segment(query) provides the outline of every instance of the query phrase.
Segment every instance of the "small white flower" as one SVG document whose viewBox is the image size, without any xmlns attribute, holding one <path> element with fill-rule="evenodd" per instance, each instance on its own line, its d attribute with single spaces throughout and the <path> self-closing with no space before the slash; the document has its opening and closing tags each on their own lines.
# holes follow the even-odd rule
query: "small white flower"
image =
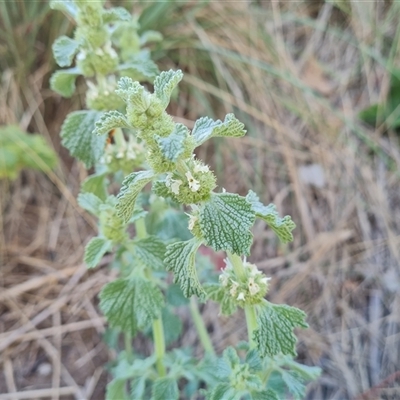
<svg viewBox="0 0 400 400">
<path fill-rule="evenodd" d="M 250 271 L 250 276 L 254 276 L 258 275 L 263 273 L 259 270 L 258 269 L 256 265 L 254 264 L 249 263 L 245 263 L 245 265 Z"/>
<path fill-rule="evenodd" d="M 237 295 L 237 300 L 241 300 L 243 301 L 245 300 L 245 296 L 243 292 L 240 292 L 238 296 Z"/>
<path fill-rule="evenodd" d="M 86 57 L 86 52 L 83 50 L 82 50 L 77 54 L 76 59 L 79 61 L 83 61 Z"/>
<path fill-rule="evenodd" d="M 191 232 L 192 230 L 193 229 L 195 224 L 198 219 L 198 217 L 194 215 L 189 215 L 189 219 L 188 228 Z"/>
<path fill-rule="evenodd" d="M 228 276 L 224 273 L 223 273 L 219 276 L 219 280 L 222 286 L 226 287 L 228 284 L 229 280 Z"/>
<path fill-rule="evenodd" d="M 264 284 L 268 284 L 266 283 L 271 280 L 271 277 L 264 277 L 260 279 L 260 283 Z"/>
<path fill-rule="evenodd" d="M 189 170 L 185 175 L 186 175 L 189 185 L 190 189 L 194 192 L 196 192 L 199 190 L 200 186 L 199 181 L 195 179 L 194 178 Z"/>
<path fill-rule="evenodd" d="M 182 181 L 180 180 L 172 180 L 171 178 L 171 181 L 170 188 L 173 193 L 177 195 L 179 194 L 179 188 L 182 183 Z"/>
<path fill-rule="evenodd" d="M 239 284 L 236 282 L 232 280 L 232 285 L 230 291 L 231 296 L 235 296 L 237 292 L 237 288 L 239 287 Z"/>
<path fill-rule="evenodd" d="M 169 188 L 171 187 L 172 181 L 172 173 L 167 173 L 165 181 L 165 185 Z"/>
<path fill-rule="evenodd" d="M 194 172 L 197 173 L 201 172 L 204 173 L 205 173 L 209 171 L 209 167 L 206 165 L 196 164 L 194 168 Z"/>
<path fill-rule="evenodd" d="M 254 282 L 254 278 L 249 278 L 249 281 L 248 286 L 250 294 L 253 295 L 257 294 L 260 290 L 259 286 Z"/>
</svg>

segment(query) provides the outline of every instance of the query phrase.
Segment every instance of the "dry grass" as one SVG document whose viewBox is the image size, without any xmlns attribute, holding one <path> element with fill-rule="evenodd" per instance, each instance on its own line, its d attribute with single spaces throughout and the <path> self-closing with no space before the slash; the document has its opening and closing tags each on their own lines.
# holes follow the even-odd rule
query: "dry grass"
<svg viewBox="0 0 400 400">
<path fill-rule="evenodd" d="M 168 41 L 176 32 L 176 26 L 170 29 L 167 42 L 170 57 L 163 65 L 166 69 L 174 61 L 187 71 L 180 99 L 172 109 L 178 118 L 191 121 L 201 114 L 212 112 L 219 118 L 232 110 L 247 124 L 249 135 L 242 140 L 218 141 L 200 150 L 200 157 L 209 157 L 225 189 L 244 194 L 250 188 L 255 189 L 265 202 L 273 201 L 282 213 L 292 215 L 298 226 L 292 246 L 281 246 L 262 223 L 256 225 L 252 259 L 273 278 L 269 300 L 297 306 L 307 311 L 310 330 L 299 332 L 299 356 L 306 364 L 322 366 L 324 372 L 319 381 L 309 386 L 310 399 L 400 399 L 400 209 L 400 150 L 398 136 L 379 127 L 370 130 L 357 121 L 357 112 L 387 95 L 389 70 L 400 62 L 398 47 L 400 6 L 396 3 L 347 1 L 339 3 L 289 2 L 262 2 L 258 7 L 246 2 L 214 1 L 190 15 L 193 6 L 183 6 L 187 18 L 178 26 L 182 41 Z M 89 275 L 81 263 L 83 247 L 93 233 L 93 221 L 78 210 L 74 200 L 85 171 L 62 154 L 61 166 L 54 175 L 46 177 L 26 170 L 14 184 L 1 183 L 1 212 L 3 228 L 0 237 L 2 263 L 0 279 L 0 348 L 3 371 L 0 378 L 0 399 L 36 398 L 40 397 L 101 399 L 107 376 L 102 367 L 111 355 L 101 340 L 104 322 L 96 307 L 96 296 L 102 285 L 112 278 L 104 267 Z M 30 78 L 32 95 L 19 104 L 17 84 L 13 85 L 12 75 L 2 87 L 0 114 L 6 122 L 19 122 L 49 136 L 58 150 L 57 132 L 64 116 L 73 105 L 62 103 L 46 89 L 42 66 Z M 215 320 L 213 306 L 207 306 L 203 314 L 214 331 L 213 339 L 218 349 L 229 343 L 244 335 L 240 319 Z M 322 185 L 308 184 L 300 173 L 302 167 L 314 164 L 323 171 Z M 188 345 L 197 342 L 190 331 L 183 339 Z"/>
</svg>

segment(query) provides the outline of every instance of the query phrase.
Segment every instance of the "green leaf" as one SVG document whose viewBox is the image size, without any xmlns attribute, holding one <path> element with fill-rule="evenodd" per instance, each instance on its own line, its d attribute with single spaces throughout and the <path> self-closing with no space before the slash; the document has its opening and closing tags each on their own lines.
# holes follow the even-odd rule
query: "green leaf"
<svg viewBox="0 0 400 400">
<path fill-rule="evenodd" d="M 154 270 L 164 270 L 164 259 L 166 248 L 165 244 L 158 238 L 154 236 L 148 236 L 146 238 L 134 241 L 134 251 L 136 256 L 142 261 L 144 265 Z"/>
<path fill-rule="evenodd" d="M 221 314 L 227 316 L 231 315 L 236 311 L 237 307 L 235 300 L 221 285 L 217 284 L 210 284 L 204 287 L 208 298 L 220 304 Z"/>
<path fill-rule="evenodd" d="M 258 308 L 257 319 L 257 324 L 258 328 L 254 332 L 254 338 L 261 356 L 263 357 L 267 356 L 272 357 L 279 354 L 297 356 L 295 348 L 297 339 L 292 330 L 297 327 L 307 328 L 309 326 L 305 321 L 306 315 L 302 310 L 286 305 L 275 305 L 266 301 Z"/>
<path fill-rule="evenodd" d="M 109 251 L 111 248 L 112 243 L 108 240 L 104 238 L 100 237 L 93 237 L 88 243 L 85 248 L 84 261 L 88 268 L 94 268 L 98 265 L 105 253 Z"/>
<path fill-rule="evenodd" d="M 170 286 L 169 284 L 166 293 L 166 297 L 168 304 L 169 304 L 175 307 L 183 306 L 188 304 L 189 300 L 183 295 L 182 291 L 179 286 L 179 285 L 175 284 L 171 284 Z"/>
<path fill-rule="evenodd" d="M 151 171 L 141 171 L 139 172 L 134 172 L 126 176 L 123 181 L 121 189 L 117 197 L 117 204 L 116 206 L 118 215 L 126 222 L 130 220 L 133 214 L 136 200 L 139 194 L 146 184 L 150 182 L 154 177 L 154 173 Z"/>
<path fill-rule="evenodd" d="M 52 48 L 55 60 L 60 67 L 69 67 L 72 63 L 75 55 L 79 49 L 80 45 L 79 42 L 64 35 L 56 39 L 52 46 Z"/>
<path fill-rule="evenodd" d="M 174 89 L 183 78 L 183 74 L 181 70 L 174 71 L 170 70 L 161 72 L 161 74 L 157 76 L 154 82 L 154 93 L 156 97 L 160 99 L 163 107 L 166 108 L 169 103 L 171 95 Z"/>
<path fill-rule="evenodd" d="M 267 389 L 260 392 L 256 392 L 252 393 L 252 400 L 281 400 L 281 399 L 275 391 L 271 389 Z"/>
<path fill-rule="evenodd" d="M 209 400 L 240 400 L 242 395 L 242 393 L 238 393 L 232 386 L 230 383 L 223 383 L 218 385 L 207 395 L 206 399 Z"/>
<path fill-rule="evenodd" d="M 105 145 L 106 138 L 97 136 L 93 132 L 99 113 L 95 111 L 83 110 L 85 111 L 76 111 L 69 114 L 63 124 L 61 130 L 62 144 L 70 151 L 71 155 L 75 157 L 86 164 L 86 167 L 89 168 L 97 162 L 103 154 Z"/>
<path fill-rule="evenodd" d="M 185 140 L 189 134 L 189 130 L 182 124 L 175 124 L 174 129 L 169 136 L 165 137 L 156 137 L 156 140 L 159 146 L 162 153 L 166 159 L 171 161 L 176 162 L 180 155 L 184 152 L 185 148 Z"/>
<path fill-rule="evenodd" d="M 164 330 L 164 334 L 166 345 L 167 347 L 173 342 L 179 339 L 182 332 L 183 325 L 181 319 L 177 316 L 166 306 L 162 311 L 162 319 Z"/>
<path fill-rule="evenodd" d="M 196 121 L 192 133 L 196 142 L 196 146 L 200 145 L 212 137 L 241 137 L 245 135 L 246 131 L 244 128 L 244 124 L 237 120 L 234 114 L 227 114 L 223 123 L 221 120 L 214 121 L 208 117 L 203 117 Z"/>
<path fill-rule="evenodd" d="M 81 207 L 94 215 L 97 215 L 100 209 L 100 207 L 103 203 L 103 201 L 95 195 L 91 193 L 80 193 L 78 196 L 77 201 L 80 206 Z"/>
<path fill-rule="evenodd" d="M 119 21 L 124 21 L 128 22 L 131 21 L 132 17 L 131 15 L 125 8 L 121 7 L 114 7 L 103 11 L 103 24 L 106 24 Z"/>
<path fill-rule="evenodd" d="M 163 40 L 163 36 L 160 32 L 152 30 L 144 31 L 140 38 L 140 45 L 143 46 L 148 43 L 151 42 L 159 42 Z"/>
<path fill-rule="evenodd" d="M 98 135 L 105 135 L 109 133 L 112 129 L 119 128 L 129 128 L 130 126 L 127 120 L 123 114 L 117 111 L 108 111 L 103 113 L 96 123 L 95 126 L 94 133 Z"/>
<path fill-rule="evenodd" d="M 52 90 L 56 92 L 62 96 L 67 98 L 71 97 L 74 93 L 76 88 L 75 83 L 76 79 L 80 74 L 80 70 L 77 68 L 69 68 L 71 69 L 60 70 L 56 71 L 50 78 L 50 86 Z"/>
<path fill-rule="evenodd" d="M 249 253 L 252 242 L 252 235 L 250 231 L 255 219 L 255 214 L 250 204 L 242 197 L 236 194 L 226 193 L 212 195 L 211 200 L 200 209 L 199 218 L 200 227 L 207 244 L 212 247 L 215 251 L 222 250 L 229 251 L 240 255 Z"/>
<path fill-rule="evenodd" d="M 126 380 L 116 379 L 112 380 L 107 386 L 106 391 L 106 400 L 129 400 L 129 398 L 126 392 Z"/>
<path fill-rule="evenodd" d="M 153 319 L 159 318 L 164 302 L 163 296 L 160 290 L 148 280 L 138 276 L 133 278 L 123 279 L 118 279 L 106 285 L 100 293 L 100 307 L 105 316 L 112 327 L 117 327 L 133 336 L 135 335 L 138 329 L 143 329 L 151 323 Z"/>
<path fill-rule="evenodd" d="M 91 193 L 93 194 L 103 201 L 105 201 L 107 197 L 107 193 L 105 185 L 106 178 L 107 172 L 97 173 L 88 177 L 82 182 L 81 189 L 81 193 Z"/>
<path fill-rule="evenodd" d="M 258 196 L 254 192 L 250 190 L 246 198 L 249 203 L 251 203 L 253 211 L 255 212 L 257 217 L 263 219 L 276 234 L 279 238 L 282 243 L 287 243 L 293 241 L 292 230 L 296 228 L 296 226 L 289 215 L 282 218 L 280 218 L 278 213 L 274 204 L 269 204 L 268 206 L 264 206 L 259 200 Z"/>
<path fill-rule="evenodd" d="M 280 370 L 282 378 L 291 394 L 293 394 L 294 398 L 299 400 L 304 398 L 306 386 L 305 385 L 305 381 L 298 375 L 294 372 L 290 371 Z"/>
<path fill-rule="evenodd" d="M 158 378 L 154 381 L 152 389 L 152 395 L 151 400 L 179 400 L 179 391 L 177 383 L 175 379 L 166 377 L 161 377 L 163 378 Z"/>
<path fill-rule="evenodd" d="M 78 10 L 78 9 L 73 0 L 52 0 L 51 2 L 50 0 L 50 5 L 51 9 L 56 10 L 58 10 L 66 13 L 73 17 L 75 20 Z"/>
<path fill-rule="evenodd" d="M 185 242 L 178 242 L 168 245 L 164 261 L 168 271 L 173 271 L 174 275 L 174 282 L 179 284 L 184 296 L 188 298 L 196 294 L 202 301 L 205 296 L 205 292 L 200 283 L 197 274 L 195 266 L 195 255 L 201 243 L 198 239 L 194 238 Z"/>
<path fill-rule="evenodd" d="M 121 77 L 118 82 L 116 93 L 127 103 L 128 103 L 134 108 L 135 112 L 140 112 L 144 113 L 148 108 L 150 104 L 150 98 L 148 92 L 146 92 L 143 86 L 141 86 L 139 82 L 134 81 L 128 77 Z"/>
<path fill-rule="evenodd" d="M 149 59 L 132 59 L 127 62 L 118 66 L 118 71 L 123 75 L 130 77 L 139 81 L 148 80 L 152 80 L 159 72 L 157 65 L 153 61 Z"/>
<path fill-rule="evenodd" d="M 145 375 L 144 377 L 140 377 L 132 379 L 131 382 L 131 400 L 138 399 L 136 400 L 142 399 L 145 391 L 146 379 Z"/>
<path fill-rule="evenodd" d="M 313 380 L 317 379 L 320 375 L 322 371 L 321 368 L 317 367 L 308 366 L 303 364 L 301 364 L 293 360 L 291 357 L 287 356 L 284 363 L 285 366 L 288 367 L 295 372 L 304 379 L 307 380 Z"/>
<path fill-rule="evenodd" d="M 249 366 L 252 372 L 258 372 L 263 370 L 263 364 L 257 349 L 250 349 L 246 355 L 246 359 L 245 360 L 246 362 Z"/>
</svg>

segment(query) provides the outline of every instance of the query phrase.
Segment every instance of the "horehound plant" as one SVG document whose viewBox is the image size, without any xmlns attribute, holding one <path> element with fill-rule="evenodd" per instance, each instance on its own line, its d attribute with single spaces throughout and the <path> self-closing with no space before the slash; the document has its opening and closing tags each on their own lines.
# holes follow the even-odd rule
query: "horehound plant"
<svg viewBox="0 0 400 400">
<path fill-rule="evenodd" d="M 53 1 L 50 6 L 65 12 L 76 21 L 77 27 L 73 39 L 64 36 L 55 41 L 53 49 L 57 63 L 63 67 L 71 66 L 75 59 L 75 67 L 58 71 L 50 78 L 53 89 L 65 96 L 73 95 L 76 76 L 83 75 L 87 82 L 86 103 L 89 110 L 75 111 L 68 115 L 61 129 L 62 142 L 76 158 L 95 169 L 95 173 L 84 181 L 78 200 L 79 204 L 99 218 L 99 235 L 88 242 L 85 251 L 84 259 L 89 269 L 96 267 L 106 252 L 115 253 L 112 266 L 119 269 L 119 278 L 105 286 L 100 294 L 100 307 L 111 327 L 109 335 L 124 335 L 124 350 L 120 352 L 111 369 L 114 378 L 107 387 L 106 399 L 214 399 L 286 399 L 288 390 L 296 399 L 304 397 L 306 382 L 319 376 L 319 368 L 304 366 L 294 361 L 296 338 L 293 331 L 296 327 L 307 328 L 304 312 L 294 307 L 272 304 L 266 300 L 270 278 L 247 260 L 253 240 L 251 229 L 257 217 L 262 219 L 277 235 L 282 243 L 290 243 L 295 225 L 289 216 L 281 218 L 273 204 L 263 205 L 252 190 L 245 197 L 217 189 L 215 175 L 206 164 L 194 156 L 194 150 L 212 137 L 240 137 L 246 134 L 244 125 L 229 113 L 223 121 L 203 117 L 196 121 L 192 130 L 174 120 L 166 111 L 173 91 L 183 77 L 182 71 L 163 71 L 154 78 L 152 93 L 138 82 L 152 81 L 157 71 L 148 51 L 140 48 L 150 40 L 160 40 L 160 34 L 151 31 L 138 35 L 139 23 L 123 8 L 103 8 L 103 2 L 83 1 Z M 216 354 L 198 308 L 196 297 L 201 303 L 211 300 L 219 303 L 222 315 L 231 315 L 239 308 L 244 309 L 249 340 L 225 349 L 221 357 Z M 187 348 L 166 350 L 167 345 L 179 338 L 182 325 L 173 308 L 188 304 L 205 356 L 200 360 L 193 357 Z M 226 253 L 225 268 L 218 273 L 196 254 L 201 244 Z M 132 339 L 140 332 L 154 342 L 153 355 L 147 356 L 132 347 Z M 108 192 L 122 182 L 119 192 L 116 196 Z M 174 284 L 169 283 L 169 271 L 174 275 Z"/>
</svg>

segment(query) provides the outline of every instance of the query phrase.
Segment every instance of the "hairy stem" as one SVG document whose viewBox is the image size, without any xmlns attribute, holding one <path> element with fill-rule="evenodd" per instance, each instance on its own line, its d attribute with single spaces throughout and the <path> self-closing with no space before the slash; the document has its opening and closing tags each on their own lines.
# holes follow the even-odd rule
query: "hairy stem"
<svg viewBox="0 0 400 400">
<path fill-rule="evenodd" d="M 247 305 L 244 307 L 247 325 L 248 337 L 250 348 L 255 348 L 255 343 L 253 339 L 253 334 L 257 327 L 257 321 L 255 307 L 252 305 Z M 237 279 L 241 281 L 245 279 L 245 273 L 243 263 L 241 257 L 237 255 L 230 252 L 227 252 L 228 257 L 232 265 L 235 272 Z"/>
<path fill-rule="evenodd" d="M 153 336 L 155 348 L 155 352 L 157 359 L 156 364 L 158 373 L 160 377 L 166 376 L 166 370 L 164 365 L 163 360 L 165 353 L 165 342 L 163 325 L 161 317 L 157 319 L 153 320 Z"/>
<path fill-rule="evenodd" d="M 133 361 L 133 357 L 132 340 L 132 336 L 128 333 L 124 333 L 124 345 L 128 360 L 131 362 Z"/>
<path fill-rule="evenodd" d="M 215 352 L 209 335 L 199 310 L 197 302 L 195 298 L 191 296 L 190 303 L 190 309 L 193 320 L 197 331 L 199 336 L 200 341 L 206 353 L 210 354 L 215 355 Z"/>
<path fill-rule="evenodd" d="M 152 325 L 153 331 L 153 336 L 155 352 L 157 359 L 156 363 L 158 372 L 161 377 L 166 376 L 166 370 L 163 361 L 165 354 L 166 349 L 165 345 L 164 330 L 161 316 L 154 320 Z M 140 218 L 139 220 L 135 221 L 136 234 L 139 239 L 144 239 L 147 235 L 146 227 L 144 218 Z M 150 270 L 146 271 L 146 275 L 151 276 Z"/>
</svg>

